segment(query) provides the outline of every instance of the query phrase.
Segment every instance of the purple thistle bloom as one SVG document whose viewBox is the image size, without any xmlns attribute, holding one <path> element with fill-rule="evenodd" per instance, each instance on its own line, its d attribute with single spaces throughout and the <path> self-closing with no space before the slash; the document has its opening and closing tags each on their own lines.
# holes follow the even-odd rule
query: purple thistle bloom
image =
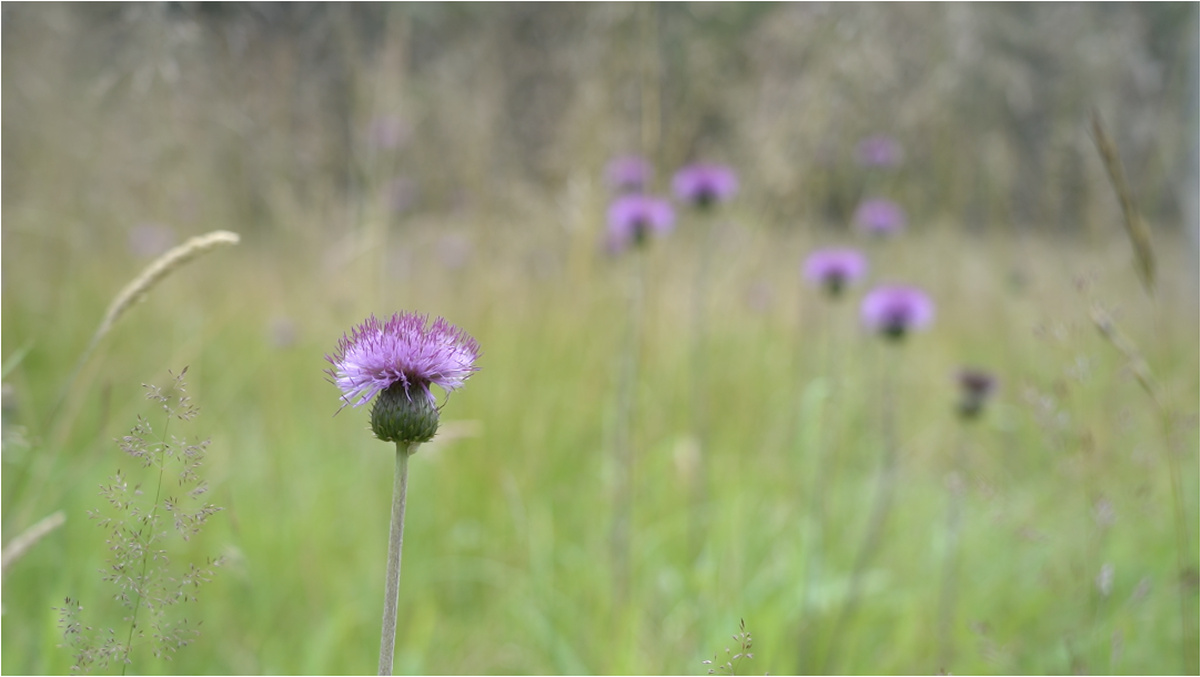
<svg viewBox="0 0 1200 677">
<path fill-rule="evenodd" d="M 864 166 L 886 168 L 899 164 L 902 158 L 902 151 L 899 145 L 895 140 L 888 136 L 880 134 L 865 138 L 858 143 L 856 150 L 856 155 L 859 163 Z"/>
<path fill-rule="evenodd" d="M 396 115 L 382 115 L 371 120 L 367 131 L 368 139 L 371 145 L 379 149 L 390 150 L 397 149 L 406 142 L 411 135 L 411 127 Z"/>
<path fill-rule="evenodd" d="M 673 179 L 673 188 L 677 197 L 686 203 L 703 208 L 730 199 L 737 191 L 739 186 L 737 178 L 732 169 L 723 165 L 698 163 L 684 167 L 676 173 Z"/>
<path fill-rule="evenodd" d="M 385 324 L 373 315 L 340 339 L 335 355 L 325 357 L 335 368 L 326 371 L 341 390 L 344 403 L 356 407 L 366 403 L 379 393 L 399 384 L 410 401 L 416 394 L 432 404 L 436 399 L 430 390 L 430 384 L 436 384 L 448 393 L 462 386 L 467 378 L 478 369 L 474 364 L 480 353 L 478 343 L 467 334 L 439 316 L 431 327 L 427 327 L 428 316 L 407 312 L 395 313 Z"/>
<path fill-rule="evenodd" d="M 642 157 L 634 155 L 616 157 L 606 166 L 606 179 L 612 189 L 619 193 L 631 192 L 636 193 L 644 192 L 649 186 L 653 173 L 651 165 Z"/>
<path fill-rule="evenodd" d="M 935 314 L 934 304 L 926 294 L 918 288 L 905 286 L 882 286 L 874 289 L 864 297 L 861 307 L 861 317 L 865 325 L 889 338 L 896 339 L 903 337 L 909 330 L 923 328 L 932 322 Z"/>
<path fill-rule="evenodd" d="M 824 287 L 832 298 L 837 298 L 845 287 L 863 277 L 866 273 L 868 267 L 866 259 L 859 251 L 852 249 L 821 249 L 811 253 L 806 260 L 804 266 L 804 275 L 808 280 Z"/>
<path fill-rule="evenodd" d="M 906 224 L 906 214 L 900 206 L 889 200 L 876 198 L 864 201 L 855 212 L 855 220 L 866 232 L 877 235 L 889 235 L 901 231 Z"/>
<path fill-rule="evenodd" d="M 638 194 L 630 194 L 618 198 L 611 204 L 608 213 L 608 245 L 611 252 L 619 252 L 633 244 L 640 245 L 646 242 L 651 231 L 660 236 L 669 232 L 673 228 L 675 216 L 673 208 L 667 200 Z"/>
</svg>

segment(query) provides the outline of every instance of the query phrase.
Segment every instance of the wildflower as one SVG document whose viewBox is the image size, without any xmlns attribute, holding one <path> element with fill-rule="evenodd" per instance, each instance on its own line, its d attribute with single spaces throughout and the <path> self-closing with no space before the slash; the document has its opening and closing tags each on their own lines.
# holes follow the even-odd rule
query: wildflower
<svg viewBox="0 0 1200 677">
<path fill-rule="evenodd" d="M 386 150 L 394 150 L 405 144 L 412 134 L 411 126 L 399 117 L 395 115 L 382 115 L 371 120 L 367 132 L 369 142 L 374 148 Z"/>
<path fill-rule="evenodd" d="M 839 297 L 845 286 L 857 281 L 864 276 L 867 270 L 867 261 L 861 253 L 853 249 L 821 249 L 811 253 L 806 260 L 804 266 L 804 274 L 807 279 L 822 286 L 832 299 Z"/>
<path fill-rule="evenodd" d="M 986 401 L 993 392 L 997 386 L 997 380 L 993 375 L 983 370 L 971 368 L 964 368 L 958 372 L 957 377 L 962 397 L 958 409 L 960 415 L 965 419 L 974 418 L 980 414 Z"/>
<path fill-rule="evenodd" d="M 861 316 L 865 325 L 891 339 L 900 339 L 910 330 L 923 328 L 932 322 L 935 313 L 934 304 L 922 290 L 907 286 L 882 286 L 874 289 L 864 297 L 861 307 Z"/>
<path fill-rule="evenodd" d="M 903 229 L 906 224 L 906 215 L 900 206 L 889 200 L 876 198 L 862 202 L 855 213 L 855 220 L 864 231 L 876 235 L 890 235 L 898 232 Z"/>
<path fill-rule="evenodd" d="M 638 194 L 630 194 L 618 198 L 612 203 L 608 211 L 608 242 L 609 250 L 615 252 L 622 251 L 631 245 L 641 245 L 646 242 L 651 232 L 660 236 L 669 232 L 673 228 L 675 218 L 674 211 L 667 200 Z"/>
<path fill-rule="evenodd" d="M 738 180 L 731 168 L 723 165 L 698 163 L 687 166 L 677 172 L 673 180 L 673 189 L 678 198 L 688 204 L 703 208 L 730 199 L 738 191 Z"/>
<path fill-rule="evenodd" d="M 650 164 L 640 156 L 632 155 L 615 157 L 606 167 L 606 179 L 612 189 L 619 193 L 631 192 L 636 193 L 644 192 L 648 187 L 653 174 L 653 170 Z"/>
<path fill-rule="evenodd" d="M 902 158 L 902 151 L 898 143 L 892 138 L 886 135 L 879 134 L 862 139 L 856 147 L 856 156 L 859 164 L 868 167 L 888 168 L 899 164 Z"/>
<path fill-rule="evenodd" d="M 429 386 L 436 384 L 448 393 L 462 386 L 467 378 L 478 369 L 474 364 L 480 353 L 478 345 L 468 334 L 439 317 L 431 326 L 427 326 L 428 316 L 404 312 L 395 314 L 385 324 L 372 315 L 347 336 L 343 335 L 334 355 L 325 357 L 335 368 L 326 371 L 342 391 L 343 405 L 360 406 L 380 394 L 372 409 L 371 424 L 376 436 L 383 441 L 410 442 L 428 442 L 438 428 L 438 407 Z"/>
</svg>

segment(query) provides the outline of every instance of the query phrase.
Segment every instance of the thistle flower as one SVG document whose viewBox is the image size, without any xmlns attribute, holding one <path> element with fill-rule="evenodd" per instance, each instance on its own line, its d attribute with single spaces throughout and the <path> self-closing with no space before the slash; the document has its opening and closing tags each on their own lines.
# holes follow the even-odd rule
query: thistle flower
<svg viewBox="0 0 1200 677">
<path fill-rule="evenodd" d="M 876 198 L 862 202 L 855 213 L 855 220 L 861 228 L 870 234 L 877 235 L 890 235 L 898 232 L 903 229 L 906 224 L 906 215 L 900 206 L 889 200 Z"/>
<path fill-rule="evenodd" d="M 642 245 L 647 241 L 651 231 L 659 236 L 665 235 L 673 228 L 675 217 L 673 208 L 667 200 L 638 194 L 630 194 L 618 198 L 612 203 L 608 211 L 608 247 L 611 252 L 620 252 L 632 245 Z"/>
<path fill-rule="evenodd" d="M 899 164 L 902 158 L 902 151 L 898 143 L 892 138 L 886 135 L 879 134 L 866 137 L 860 141 L 856 149 L 856 156 L 859 164 L 868 167 L 888 168 Z"/>
<path fill-rule="evenodd" d="M 408 460 L 421 444 L 432 439 L 438 429 L 439 411 L 429 386 L 436 384 L 448 393 L 460 387 L 478 369 L 474 364 L 481 351 L 474 339 L 441 317 L 428 327 L 428 316 L 407 312 L 395 313 L 385 324 L 372 315 L 347 336 L 343 335 L 333 356 L 325 357 L 335 367 L 326 372 L 341 390 L 344 405 L 361 406 L 378 394 L 371 412 L 371 428 L 379 440 L 396 443 L 396 455 L 378 674 L 390 676 L 394 662 L 404 518 L 407 492 Z"/>
<path fill-rule="evenodd" d="M 431 326 L 427 326 L 428 316 L 404 312 L 395 314 L 385 324 L 372 315 L 339 341 L 335 355 L 325 357 L 335 367 L 326 371 L 341 390 L 344 405 L 359 407 L 380 393 L 372 409 L 372 428 L 378 438 L 385 441 L 408 442 L 427 442 L 437 433 L 438 411 L 430 386 L 436 384 L 448 393 L 462 386 L 467 378 L 478 369 L 474 364 L 480 353 L 478 344 L 466 333 L 439 317 Z"/>
<path fill-rule="evenodd" d="M 716 203 L 726 201 L 735 195 L 739 186 L 737 178 L 732 169 L 723 165 L 698 163 L 684 167 L 675 174 L 673 181 L 673 188 L 677 197 L 685 203 L 702 208 L 708 207 Z"/>
<path fill-rule="evenodd" d="M 861 318 L 866 326 L 890 339 L 897 340 L 901 338 L 910 330 L 923 328 L 932 322 L 935 314 L 934 304 L 922 290 L 907 286 L 882 286 L 874 289 L 864 297 L 861 307 Z"/>
<path fill-rule="evenodd" d="M 632 155 L 615 157 L 606 167 L 606 179 L 611 188 L 618 193 L 641 193 L 647 189 L 653 175 L 653 170 L 649 162 L 640 156 Z"/>
<path fill-rule="evenodd" d="M 394 150 L 405 144 L 411 136 L 412 132 L 411 126 L 399 117 L 395 115 L 382 115 L 371 120 L 367 132 L 367 136 L 370 144 L 377 149 Z"/>
<path fill-rule="evenodd" d="M 965 419 L 975 418 L 981 413 L 984 405 L 997 386 L 997 379 L 991 374 L 983 370 L 972 368 L 962 368 L 957 375 L 957 379 L 962 397 L 959 403 L 958 412 Z"/>
<path fill-rule="evenodd" d="M 845 287 L 863 277 L 868 268 L 866 258 L 855 249 L 821 249 L 811 253 L 806 260 L 804 266 L 804 275 L 810 281 L 823 287 L 831 298 L 838 298 Z"/>
</svg>

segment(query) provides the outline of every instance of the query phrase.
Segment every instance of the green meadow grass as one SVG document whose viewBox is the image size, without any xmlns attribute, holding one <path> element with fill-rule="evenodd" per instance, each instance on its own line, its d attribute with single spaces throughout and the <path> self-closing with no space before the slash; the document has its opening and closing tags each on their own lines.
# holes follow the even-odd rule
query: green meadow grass
<svg viewBox="0 0 1200 677">
<path fill-rule="evenodd" d="M 96 489 L 118 468 L 139 472 L 114 444 L 140 413 L 155 421 L 140 384 L 164 383 L 183 367 L 200 414 L 186 432 L 213 441 L 203 473 L 222 512 L 172 557 L 183 563 L 221 554 L 226 563 L 184 610 L 202 634 L 167 664 L 135 651 L 131 673 L 369 673 L 377 660 L 393 449 L 371 438 L 365 409 L 338 410 L 338 393 L 322 373 L 339 337 L 368 314 L 410 309 L 444 316 L 480 341 L 482 369 L 444 406 L 442 436 L 411 460 L 396 669 L 405 673 L 488 674 L 610 673 L 705 674 L 701 661 L 723 656 L 742 618 L 754 639 L 754 657 L 739 670 L 772 674 L 825 670 L 847 673 L 1170 673 L 1185 670 L 1185 650 L 1200 640 L 1179 618 L 1196 610 L 1198 339 L 1194 252 L 1164 236 L 1158 243 L 1162 278 L 1152 299 L 1137 285 L 1126 242 L 962 236 L 945 224 L 869 246 L 873 280 L 920 284 L 939 305 L 934 325 L 895 347 L 863 334 L 856 317 L 861 286 L 835 307 L 800 281 L 799 264 L 808 250 L 841 239 L 764 222 L 753 209 L 733 204 L 723 221 L 705 332 L 710 436 L 701 459 L 692 432 L 691 287 L 700 243 L 685 214 L 676 233 L 649 249 L 633 430 L 631 581 L 627 600 L 616 599 L 609 556 L 619 382 L 627 318 L 626 262 L 599 253 L 600 208 L 577 230 L 560 230 L 549 212 L 525 221 L 453 219 L 391 231 L 358 226 L 330 236 L 317 215 L 299 216 L 289 236 L 246 231 L 241 245 L 211 253 L 172 274 L 119 322 L 81 372 L 56 417 L 53 404 L 113 294 L 143 266 L 117 238 L 83 237 L 23 211 L 4 231 L 3 358 L 28 350 L 8 375 L 16 407 L 4 413 L 3 520 L 5 542 L 46 514 L 62 509 L 68 519 L 11 568 L 4 581 L 3 672 L 64 673 L 72 667 L 52 609 L 70 595 L 97 627 L 126 627 L 97 571 L 106 565 L 103 533 L 85 515 L 104 503 Z M 899 463 L 895 496 L 853 614 L 833 638 L 876 488 L 884 369 L 893 383 Z M 962 444 L 966 459 L 953 663 L 939 665 L 938 607 L 952 460 Z M 1166 425 L 1119 352 L 1097 332 L 1088 315 L 1092 301 L 1104 303 L 1146 358 L 1173 416 Z M 954 416 L 954 370 L 969 363 L 995 372 L 1002 386 L 981 420 L 965 426 Z M 1190 572 L 1181 582 L 1167 453 L 1178 455 Z M 827 445 L 823 547 L 814 553 L 810 492 L 819 447 Z M 447 231 L 470 238 L 471 260 L 459 269 L 438 260 L 438 237 Z M 1114 572 L 1108 595 L 1095 582 L 1105 564 Z M 806 568 L 816 561 L 821 572 L 805 595 Z M 274 340 L 280 321 L 289 322 L 291 341 Z M 692 482 L 708 477 L 697 506 Z"/>
</svg>

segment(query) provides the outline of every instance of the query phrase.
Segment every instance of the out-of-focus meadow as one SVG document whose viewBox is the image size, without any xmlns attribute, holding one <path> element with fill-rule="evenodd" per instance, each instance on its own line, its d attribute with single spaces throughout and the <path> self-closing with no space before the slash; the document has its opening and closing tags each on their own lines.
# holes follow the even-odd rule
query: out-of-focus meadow
<svg viewBox="0 0 1200 677">
<path fill-rule="evenodd" d="M 1197 6 L 1193 4 L 1042 5 L 676 4 L 192 4 L 75 5 L 3 4 L 3 538 L 6 545 L 40 519 L 61 510 L 66 521 L 4 570 L 2 672 L 59 674 L 72 668 L 54 608 L 78 599 L 89 624 L 129 631 L 107 582 L 105 533 L 87 513 L 107 505 L 97 490 L 119 469 L 150 488 L 154 481 L 116 445 L 141 415 L 159 423 L 141 388 L 183 370 L 201 415 L 173 432 L 212 440 L 202 473 L 221 512 L 169 553 L 174 562 L 225 560 L 195 601 L 176 606 L 201 632 L 168 663 L 135 648 L 131 673 L 369 673 L 377 660 L 393 450 L 370 436 L 366 408 L 341 410 L 323 357 L 365 315 L 409 309 L 444 316 L 479 340 L 481 370 L 445 404 L 442 433 L 411 460 L 396 671 L 414 673 L 705 673 L 743 621 L 755 644 L 738 673 L 1196 673 L 1198 418 L 1200 399 L 1197 255 Z M 741 190 L 706 222 L 679 204 L 676 230 L 645 248 L 640 315 L 630 318 L 631 257 L 605 251 L 606 162 L 625 153 L 643 154 L 656 168 L 652 192 L 668 195 L 673 172 L 693 160 L 724 162 L 737 171 Z M 72 375 L 114 295 L 166 248 L 218 228 L 243 237 L 176 270 L 119 320 Z M 860 328 L 857 305 L 866 289 L 887 281 L 921 286 L 938 306 L 934 324 L 892 346 Z M 1118 201 L 1088 126 L 1091 110 L 1102 116 L 1152 239 L 1156 285 L 1143 286 Z M 826 245 L 858 246 L 870 257 L 870 279 L 833 304 L 800 277 L 805 255 Z M 877 195 L 902 205 L 909 225 L 895 238 L 869 240 L 852 225 L 858 202 Z M 957 418 L 955 371 L 966 365 L 995 373 L 1001 387 L 977 421 Z M 884 444 L 896 444 L 892 496 L 877 538 L 868 538 Z M 876 133 L 896 139 L 904 156 L 893 168 L 862 167 L 855 144 Z M 611 555 L 619 500 L 630 515 L 627 589 Z M 631 327 L 638 327 L 636 383 L 624 384 Z M 698 302 L 696 278 L 707 247 L 713 262 Z M 1108 317 L 1121 334 L 1106 338 L 1096 323 Z"/>
</svg>

